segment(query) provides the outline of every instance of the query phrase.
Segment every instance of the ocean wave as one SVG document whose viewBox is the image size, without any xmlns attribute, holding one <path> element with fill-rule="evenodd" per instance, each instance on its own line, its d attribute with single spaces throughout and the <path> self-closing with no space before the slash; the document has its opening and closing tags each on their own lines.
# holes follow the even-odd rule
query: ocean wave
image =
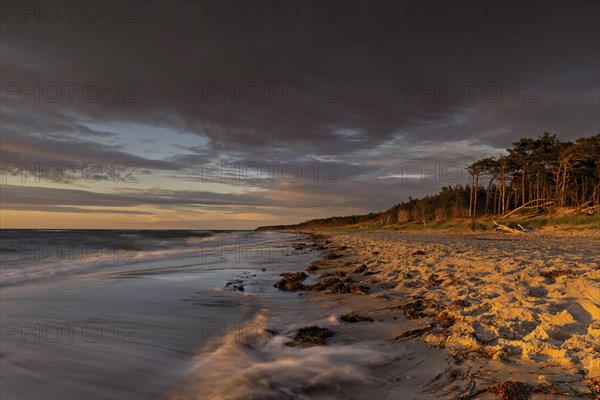
<svg viewBox="0 0 600 400">
<path fill-rule="evenodd" d="M 155 261 L 169 258 L 200 257 L 201 262 L 208 262 L 211 258 L 230 257 L 247 248 L 254 250 L 273 245 L 268 234 L 245 231 L 196 231 L 116 230 L 67 230 L 63 231 L 45 230 L 0 230 L 2 245 L 0 249 L 0 286 L 11 286 L 22 282 L 91 271 L 95 269 L 149 260 Z"/>
<path fill-rule="evenodd" d="M 231 332 L 217 343 L 213 343 L 208 349 L 197 355 L 184 380 L 183 387 L 167 398 L 171 400 L 196 399 L 246 399 L 250 398 L 271 399 L 335 399 L 351 395 L 355 388 L 366 385 L 378 385 L 381 380 L 372 373 L 372 369 L 390 362 L 387 353 L 354 345 L 333 345 L 302 348 L 285 346 L 289 339 L 279 335 L 273 336 L 268 332 L 260 331 L 258 335 L 241 335 L 237 332 Z M 250 323 L 258 327 L 266 326 L 267 319 L 265 315 L 259 313 Z"/>
</svg>

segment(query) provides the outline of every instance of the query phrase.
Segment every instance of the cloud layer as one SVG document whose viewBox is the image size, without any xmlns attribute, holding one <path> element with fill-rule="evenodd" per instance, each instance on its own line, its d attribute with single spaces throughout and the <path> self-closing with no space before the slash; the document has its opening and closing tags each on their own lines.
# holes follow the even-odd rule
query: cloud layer
<svg viewBox="0 0 600 400">
<path fill-rule="evenodd" d="M 147 2 L 125 2 L 118 14 L 101 3 L 102 17 L 92 24 L 76 12 L 71 23 L 65 9 L 59 22 L 51 23 L 40 8 L 40 24 L 12 9 L 3 9 L 0 46 L 2 78 L 1 157 L 3 164 L 62 163 L 135 164 L 139 172 L 136 185 L 91 184 L 83 180 L 37 184 L 10 176 L 3 183 L 2 210 L 44 210 L 48 212 L 96 213 L 109 206 L 116 213 L 159 213 L 166 207 L 219 224 L 209 215 L 240 220 L 250 213 L 264 215 L 267 222 L 380 210 L 407 198 L 434 192 L 441 186 L 465 181 L 444 176 L 442 170 L 499 152 L 517 138 L 549 131 L 566 140 L 599 133 L 599 4 L 595 2 L 490 2 L 487 7 L 459 2 L 451 10 L 445 2 L 400 2 L 359 1 L 291 3 L 253 2 L 250 8 L 242 2 Z M 212 171 L 220 162 L 254 171 L 255 164 L 278 164 L 279 179 L 270 182 L 266 174 L 223 183 Z M 293 163 L 304 173 L 293 182 L 293 167 L 284 175 L 282 169 Z M 407 165 L 432 172 L 421 175 L 407 176 Z M 322 181 L 329 173 L 336 182 Z M 260 225 L 256 220 L 239 226 Z"/>
</svg>

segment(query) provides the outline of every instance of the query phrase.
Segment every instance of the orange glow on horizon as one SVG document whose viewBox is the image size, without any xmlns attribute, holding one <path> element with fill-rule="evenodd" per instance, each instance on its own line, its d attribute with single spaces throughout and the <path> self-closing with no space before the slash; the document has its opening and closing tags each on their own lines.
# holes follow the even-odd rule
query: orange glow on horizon
<svg viewBox="0 0 600 400">
<path fill-rule="evenodd" d="M 176 212 L 170 212 L 162 214 L 124 214 L 105 212 L 107 213 L 86 213 L 31 211 L 0 210 L 0 229 L 204 229 L 208 230 L 215 229 L 253 229 L 261 225 L 273 224 L 277 219 L 274 215 L 254 213 L 239 213 L 223 212 L 206 214 L 193 218 L 183 218 Z"/>
</svg>

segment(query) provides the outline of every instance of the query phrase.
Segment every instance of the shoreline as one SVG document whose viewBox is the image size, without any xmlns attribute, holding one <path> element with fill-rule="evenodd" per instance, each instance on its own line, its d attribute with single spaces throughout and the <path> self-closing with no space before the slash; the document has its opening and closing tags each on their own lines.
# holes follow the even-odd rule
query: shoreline
<svg viewBox="0 0 600 400">
<path fill-rule="evenodd" d="M 4 306 L 3 322 L 25 322 L 27 326 L 61 324 L 66 321 L 91 323 L 105 332 L 98 343 L 87 342 L 81 334 L 73 344 L 65 334 L 57 344 L 46 340 L 41 347 L 15 332 L 3 347 L 2 362 L 8 373 L 2 394 L 19 393 L 33 398 L 38 388 L 26 384 L 24 372 L 47 379 L 45 390 L 63 397 L 91 390 L 100 397 L 144 398 L 153 393 L 171 399 L 212 398 L 319 398 L 391 399 L 458 398 L 497 399 L 501 391 L 532 395 L 518 398 L 549 399 L 568 392 L 569 397 L 592 398 L 579 370 L 594 365 L 594 341 L 600 332 L 595 311 L 597 299 L 584 300 L 576 291 L 589 291 L 600 282 L 597 269 L 591 268 L 596 248 L 594 240 L 583 237 L 528 235 L 380 232 L 331 232 L 258 235 L 249 242 L 270 250 L 257 259 L 236 245 L 236 254 L 215 252 L 210 258 L 172 258 L 110 268 L 0 289 Z M 68 371 L 86 371 L 109 382 L 120 377 L 102 368 L 114 364 L 125 370 L 141 367 L 145 372 L 130 380 L 128 386 L 100 385 L 74 386 Z M 115 321 L 135 323 L 137 343 L 115 343 L 111 328 Z M 285 293 L 272 286 L 285 277 L 298 283 Z M 516 335 L 510 342 L 493 342 L 493 334 Z M 51 372 L 39 367 L 51 362 L 56 366 Z M 529 345 L 517 336 L 527 330 Z M 550 273 L 565 268 L 573 271 L 563 274 Z M 451 304 L 456 300 L 468 301 L 470 305 Z M 573 365 L 556 362 L 573 358 Z M 66 355 L 56 358 L 57 348 Z M 545 351 L 536 354 L 536 346 Z"/>
<path fill-rule="evenodd" d="M 593 238 L 599 233 L 561 231 L 559 236 L 538 232 L 528 235 L 504 235 L 496 233 L 416 232 L 343 232 L 332 230 L 305 232 L 324 257 L 313 264 L 322 281 L 329 274 L 343 272 L 353 282 L 369 286 L 369 294 L 332 294 L 330 289 L 320 293 L 306 292 L 311 296 L 335 302 L 331 311 L 349 310 L 391 325 L 391 329 L 378 332 L 378 324 L 341 322 L 340 332 L 360 333 L 359 341 L 365 338 L 418 344 L 429 350 L 442 351 L 448 358 L 447 366 L 438 372 L 421 371 L 421 378 L 399 386 L 405 395 L 407 389 L 443 398 L 505 398 L 507 392 L 537 399 L 579 396 L 594 398 L 600 384 L 600 363 L 595 357 L 600 331 L 598 298 L 593 296 L 600 282 L 600 274 Z M 439 360 L 431 365 L 440 368 Z M 429 378 L 429 385 L 422 385 Z"/>
</svg>

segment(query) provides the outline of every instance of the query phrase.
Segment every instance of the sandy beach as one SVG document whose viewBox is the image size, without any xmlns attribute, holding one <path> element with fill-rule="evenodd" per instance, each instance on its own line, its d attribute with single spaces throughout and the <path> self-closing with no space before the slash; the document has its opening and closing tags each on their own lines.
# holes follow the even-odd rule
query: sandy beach
<svg viewBox="0 0 600 400">
<path fill-rule="evenodd" d="M 94 398 L 230 399 L 391 399 L 395 400 L 450 399 L 523 399 L 594 398 L 598 382 L 599 324 L 597 233 L 552 231 L 518 235 L 495 233 L 461 234 L 454 232 L 328 232 L 225 232 L 171 232 L 167 241 L 164 232 L 101 232 L 88 232 L 86 237 L 110 248 L 127 244 L 135 237 L 142 250 L 136 259 L 112 264 L 30 263 L 3 264 L 2 275 L 12 279 L 1 288 L 3 339 L 0 357 L 2 398 L 28 399 L 83 398 L 92 392 Z M 61 232 L 37 232 L 37 239 L 49 242 Z M 31 376 L 42 385 L 30 385 Z"/>
<path fill-rule="evenodd" d="M 451 398 L 512 399 L 597 398 L 600 376 L 600 261 L 597 247 L 600 231 L 569 232 L 547 230 L 525 235 L 514 235 L 498 233 L 458 234 L 454 232 L 324 232 L 311 234 L 312 243 L 300 244 L 321 250 L 326 257 L 308 267 L 312 274 L 321 274 L 320 285 L 305 286 L 301 291 L 316 299 L 338 316 L 341 334 L 353 337 L 355 342 L 379 340 L 390 343 L 407 343 L 418 348 L 425 355 L 419 364 L 392 379 L 383 379 L 378 396 L 389 398 Z M 342 311 L 353 312 L 367 320 L 351 324 L 339 319 Z M 386 374 L 393 376 L 394 369 L 390 365 Z"/>
</svg>

